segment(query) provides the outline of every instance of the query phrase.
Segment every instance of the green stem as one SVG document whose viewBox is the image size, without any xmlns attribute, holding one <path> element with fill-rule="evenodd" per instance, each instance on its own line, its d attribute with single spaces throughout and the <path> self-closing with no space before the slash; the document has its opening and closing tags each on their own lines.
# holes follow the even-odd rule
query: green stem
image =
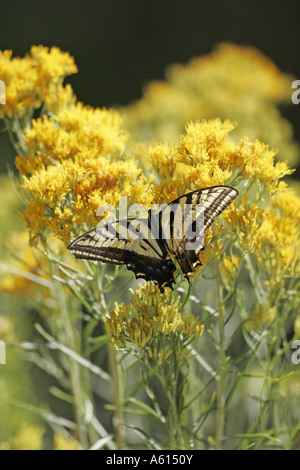
<svg viewBox="0 0 300 470">
<path fill-rule="evenodd" d="M 276 340 L 268 342 L 268 355 L 266 372 L 265 373 L 266 377 L 263 389 L 266 388 L 266 397 L 264 400 L 264 404 L 260 411 L 260 421 L 259 432 L 265 432 L 266 428 L 269 426 L 276 431 L 279 425 L 277 416 L 278 386 L 278 382 L 270 379 L 271 378 L 277 378 L 280 374 L 280 360 L 281 358 L 280 345 L 285 322 L 285 316 L 283 311 L 280 316 L 278 312 L 276 322 L 274 326 L 273 337 Z M 265 439 L 258 439 L 255 449 L 260 449 Z M 271 305 L 276 305 L 276 298 L 271 301 Z"/>
<path fill-rule="evenodd" d="M 225 315 L 225 308 L 222 296 L 220 280 L 220 272 L 217 262 L 216 265 L 216 282 L 218 301 L 218 319 L 219 341 L 219 373 L 217 379 L 217 383 L 216 402 L 217 406 L 216 421 L 215 446 L 218 450 L 222 448 L 222 444 L 224 433 L 225 415 L 224 417 L 225 406 L 225 402 L 224 391 L 226 379 L 226 352 L 225 329 L 224 319 Z"/>
<path fill-rule="evenodd" d="M 176 449 L 183 449 L 184 447 L 183 443 L 183 439 L 180 422 L 180 417 L 177 408 L 175 399 L 169 391 L 166 391 L 166 395 L 170 405 L 171 419 L 171 428 L 170 426 L 171 431 L 175 438 L 175 443 Z"/>
<path fill-rule="evenodd" d="M 87 430 L 84 422 L 85 408 L 83 399 L 84 395 L 82 388 L 81 374 L 79 365 L 72 357 L 68 357 L 69 365 L 71 388 L 72 394 L 74 398 L 74 405 L 75 417 L 77 425 L 78 439 L 84 448 L 88 448 L 88 441 Z M 68 310 L 67 304 L 61 283 L 54 280 L 55 286 L 54 288 L 56 293 L 59 310 L 61 316 L 64 334 L 64 343 L 67 347 L 76 352 L 77 349 L 74 334 L 74 326 Z M 52 264 L 53 274 L 58 275 L 57 267 Z"/>
<path fill-rule="evenodd" d="M 148 369 L 156 376 L 162 387 L 164 393 L 169 404 L 169 429 L 171 448 L 184 449 L 184 441 L 183 439 L 180 421 L 180 413 L 177 406 L 176 402 L 177 384 L 177 372 L 175 371 L 173 375 L 174 379 L 170 382 L 166 380 L 166 376 L 160 373 L 154 368 L 151 365 L 148 360 L 145 360 Z M 170 390 L 172 390 L 172 394 Z"/>
<path fill-rule="evenodd" d="M 26 150 L 24 140 L 24 133 L 20 124 L 20 123 L 16 117 L 15 117 L 11 119 L 6 118 L 5 120 L 4 118 L 4 123 L 6 130 L 8 133 L 10 141 L 15 150 L 17 154 L 22 154 L 26 153 Z"/>
<path fill-rule="evenodd" d="M 108 343 L 108 356 L 110 373 L 112 380 L 114 412 L 113 423 L 115 428 L 116 440 L 116 445 L 118 450 L 121 450 L 125 448 L 125 436 L 124 415 L 123 411 L 124 405 L 124 390 L 122 369 L 119 363 L 118 352 Z M 103 315 L 109 314 L 109 308 L 108 308 L 103 290 L 103 279 L 104 271 L 97 271 L 97 291 L 100 292 L 100 301 Z"/>
<path fill-rule="evenodd" d="M 110 345 L 108 345 L 109 366 L 111 374 L 113 390 L 113 394 L 114 414 L 113 423 L 115 428 L 116 434 L 116 446 L 119 451 L 125 448 L 125 429 L 124 425 L 123 404 L 123 397 L 124 395 L 122 377 L 122 371 L 118 359 L 118 352 Z"/>
</svg>

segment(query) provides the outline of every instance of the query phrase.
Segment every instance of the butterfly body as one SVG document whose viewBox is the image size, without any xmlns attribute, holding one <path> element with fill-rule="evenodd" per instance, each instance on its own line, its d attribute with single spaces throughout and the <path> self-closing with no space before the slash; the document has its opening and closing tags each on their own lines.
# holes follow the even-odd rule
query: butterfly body
<svg viewBox="0 0 300 470">
<path fill-rule="evenodd" d="M 151 210 L 148 213 L 148 218 L 125 219 L 106 224 L 82 235 L 71 243 L 68 248 L 75 257 L 121 265 L 126 265 L 128 269 L 134 272 L 137 278 L 143 278 L 147 281 L 153 281 L 159 285 L 161 291 L 175 283 L 174 274 L 176 267 L 173 261 L 177 261 L 184 275 L 187 279 L 201 266 L 200 251 L 204 249 L 203 244 L 204 233 L 214 221 L 217 216 L 237 197 L 238 193 L 236 189 L 226 186 L 216 186 L 191 192 L 176 199 L 160 211 L 156 213 Z M 184 213 L 186 207 L 190 208 Z"/>
</svg>

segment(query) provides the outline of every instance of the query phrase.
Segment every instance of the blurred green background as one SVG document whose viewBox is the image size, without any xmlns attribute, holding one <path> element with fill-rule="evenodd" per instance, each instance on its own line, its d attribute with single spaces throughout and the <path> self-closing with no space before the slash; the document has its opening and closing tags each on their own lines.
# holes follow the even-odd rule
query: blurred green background
<svg viewBox="0 0 300 470">
<path fill-rule="evenodd" d="M 292 73 L 296 78 L 300 78 L 299 23 L 299 2 L 290 0 L 286 3 L 254 0 L 205 2 L 200 0 L 87 0 L 83 2 L 59 1 L 55 0 L 40 2 L 36 0 L 25 2 L 14 0 L 1 2 L 0 49 L 13 49 L 14 55 L 23 56 L 33 44 L 56 45 L 74 56 L 80 72 L 66 80 L 72 85 L 79 100 L 93 106 L 107 107 L 127 104 L 141 97 L 143 85 L 151 80 L 164 78 L 166 66 L 174 62 L 186 63 L 192 57 L 210 53 L 215 44 L 222 41 L 231 41 L 238 44 L 255 46 L 271 59 L 284 72 Z M 280 111 L 293 125 L 296 140 L 300 141 L 300 105 L 291 105 Z M 5 173 L 7 165 L 14 156 L 6 134 L 0 133 L 0 171 Z"/>
</svg>

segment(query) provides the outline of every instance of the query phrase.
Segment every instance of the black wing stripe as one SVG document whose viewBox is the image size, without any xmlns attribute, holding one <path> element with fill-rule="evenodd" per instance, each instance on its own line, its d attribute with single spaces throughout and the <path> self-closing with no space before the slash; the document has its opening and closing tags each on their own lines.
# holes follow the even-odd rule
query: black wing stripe
<svg viewBox="0 0 300 470">
<path fill-rule="evenodd" d="M 200 205 L 200 214 L 197 207 L 197 224 L 201 223 L 201 226 L 198 226 L 198 236 L 203 236 L 205 232 L 213 223 L 215 218 L 223 212 L 233 201 L 238 196 L 238 191 L 233 188 L 225 186 L 216 186 L 192 192 L 178 198 L 170 203 L 167 207 L 176 204 L 180 204 L 183 210 L 185 204 L 192 205 L 192 217 L 190 217 L 190 223 L 195 234 L 194 211 L 194 207 L 196 210 L 196 205 Z M 183 237 L 183 240 L 176 240 L 172 238 L 167 241 L 167 247 L 172 256 L 176 258 L 184 274 L 188 279 L 188 275 L 193 273 L 197 266 L 201 265 L 199 258 L 199 253 L 203 247 L 200 237 L 199 240 L 200 245 L 194 250 L 186 250 L 187 238 Z"/>
<path fill-rule="evenodd" d="M 147 244 L 156 254 L 159 257 L 163 259 L 166 255 L 167 254 L 167 250 L 165 249 L 161 249 L 162 247 L 156 242 L 159 240 L 154 240 L 156 239 L 150 241 L 146 239 L 143 239 L 143 243 Z M 156 246 L 154 246 L 154 243 L 156 243 Z M 147 248 L 142 247 L 145 249 Z M 157 248 L 158 246 L 158 250 Z"/>
</svg>

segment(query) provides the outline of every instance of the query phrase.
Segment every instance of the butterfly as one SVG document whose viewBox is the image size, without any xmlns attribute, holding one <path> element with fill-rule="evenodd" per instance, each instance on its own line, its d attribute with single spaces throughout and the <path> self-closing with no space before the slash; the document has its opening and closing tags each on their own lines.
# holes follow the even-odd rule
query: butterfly
<svg viewBox="0 0 300 470">
<path fill-rule="evenodd" d="M 204 234 L 214 221 L 238 196 L 238 190 L 228 186 L 214 186 L 191 192 L 177 198 L 158 211 L 152 209 L 148 211 L 148 217 L 129 218 L 111 222 L 88 232 L 71 242 L 68 248 L 76 258 L 87 259 L 120 265 L 124 265 L 135 274 L 136 278 L 142 278 L 148 281 L 154 281 L 163 293 L 165 287 L 172 287 L 177 262 L 187 280 L 202 264 L 200 260 L 200 251 L 204 250 Z"/>
</svg>

